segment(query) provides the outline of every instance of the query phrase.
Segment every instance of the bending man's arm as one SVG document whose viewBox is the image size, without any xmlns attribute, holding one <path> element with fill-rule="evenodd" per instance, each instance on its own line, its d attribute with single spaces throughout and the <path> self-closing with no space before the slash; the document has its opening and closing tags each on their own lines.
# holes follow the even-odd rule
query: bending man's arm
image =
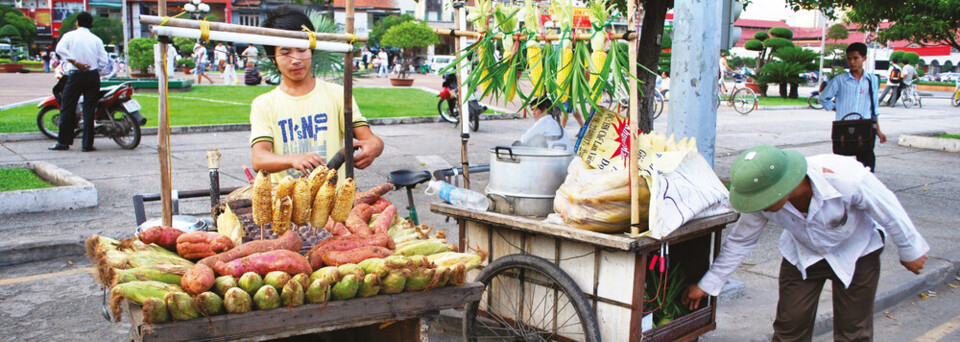
<svg viewBox="0 0 960 342">
<path fill-rule="evenodd" d="M 354 166 L 359 169 L 364 169 L 371 165 L 375 159 L 382 154 L 384 147 L 383 141 L 373 133 L 369 126 L 363 125 L 365 126 L 354 127 L 354 135 L 356 140 L 353 145 L 360 148 L 361 152 L 354 157 Z"/>
<path fill-rule="evenodd" d="M 326 165 L 322 157 L 315 153 L 295 155 L 278 155 L 273 152 L 273 143 L 270 141 L 258 141 L 252 147 L 252 163 L 255 171 L 266 170 L 272 173 L 283 171 L 292 168 L 299 170 L 305 174 L 309 174 L 313 169 L 321 165 Z"/>
<path fill-rule="evenodd" d="M 759 241 L 763 228 L 768 220 L 759 213 L 743 213 L 731 229 L 723 243 L 719 254 L 708 271 L 698 283 L 689 285 L 685 290 L 681 298 L 682 303 L 686 305 L 692 310 L 698 308 L 702 299 L 711 295 L 717 296 L 725 283 Z"/>
</svg>

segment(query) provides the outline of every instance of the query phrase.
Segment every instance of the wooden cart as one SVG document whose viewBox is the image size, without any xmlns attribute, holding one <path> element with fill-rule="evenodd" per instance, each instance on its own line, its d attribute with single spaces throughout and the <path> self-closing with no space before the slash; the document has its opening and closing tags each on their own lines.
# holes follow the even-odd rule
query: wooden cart
<svg viewBox="0 0 960 342">
<path fill-rule="evenodd" d="M 582 230 L 563 225 L 543 223 L 538 219 L 467 210 L 443 203 L 431 203 L 431 211 L 457 219 L 460 229 L 460 246 L 479 247 L 490 252 L 490 263 L 484 268 L 468 272 L 468 279 L 484 282 L 486 286 L 483 299 L 472 307 L 468 305 L 465 317 L 471 317 L 470 310 L 479 311 L 475 316 L 483 317 L 496 316 L 499 321 L 526 331 L 535 330 L 553 333 L 575 340 L 591 340 L 589 330 L 596 326 L 602 341 L 668 341 L 692 339 L 715 328 L 716 314 L 716 298 L 712 298 L 707 305 L 668 324 L 645 331 L 640 328 L 644 313 L 650 310 L 643 297 L 649 259 L 665 242 L 671 246 L 671 264 L 681 263 L 689 283 L 698 279 L 709 269 L 709 264 L 719 251 L 721 229 L 738 218 L 738 214 L 732 212 L 700 219 L 687 223 L 662 241 L 646 238 L 631 238 L 623 234 L 605 234 Z M 583 329 L 575 326 L 570 336 L 565 336 L 562 328 L 544 326 L 530 327 L 521 322 L 548 321 L 552 319 L 535 319 L 539 315 L 563 316 L 565 308 L 545 313 L 534 304 L 524 304 L 530 294 L 542 293 L 555 302 L 559 291 L 566 291 L 560 281 L 553 283 L 534 277 L 532 281 L 524 280 L 524 272 L 509 272 L 502 262 L 516 263 L 518 256 L 543 258 L 549 264 L 537 267 L 556 268 L 571 279 L 589 306 L 581 320 L 585 321 Z M 491 283 L 491 269 L 500 276 L 511 274 L 512 282 Z M 485 314 L 489 310 L 507 306 L 520 307 L 512 313 Z M 499 287 L 517 286 L 518 291 L 507 291 Z M 566 293 L 572 302 L 576 302 L 577 293 Z"/>
<path fill-rule="evenodd" d="M 135 341 L 190 341 L 194 340 L 217 341 L 260 341 L 302 335 L 327 333 L 331 339 L 365 341 L 420 341 L 427 333 L 421 330 L 421 318 L 437 314 L 440 310 L 458 307 L 468 302 L 480 300 L 484 286 L 479 283 L 468 283 L 459 287 L 449 286 L 426 292 L 408 292 L 392 295 L 384 295 L 340 301 L 333 301 L 326 304 L 308 304 L 292 308 L 281 308 L 272 310 L 214 316 L 209 319 L 205 318 L 148 325 L 143 322 L 143 314 L 138 305 L 128 303 L 131 320 L 130 340 Z"/>
</svg>

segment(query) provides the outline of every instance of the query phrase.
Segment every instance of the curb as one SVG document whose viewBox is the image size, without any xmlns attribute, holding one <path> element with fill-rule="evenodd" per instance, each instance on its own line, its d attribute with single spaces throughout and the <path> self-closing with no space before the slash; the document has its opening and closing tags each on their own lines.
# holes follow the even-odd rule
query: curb
<svg viewBox="0 0 960 342">
<path fill-rule="evenodd" d="M 8 105 L 0 106 L 0 111 L 5 110 L 11 109 L 17 107 L 35 104 L 40 102 L 44 100 L 46 98 L 44 97 L 40 97 L 42 98 L 38 98 L 21 102 L 10 104 Z"/>
<path fill-rule="evenodd" d="M 760 106 L 759 105 L 758 110 L 787 110 L 808 109 L 813 109 L 808 106 L 796 105 L 794 106 Z"/>
<path fill-rule="evenodd" d="M 60 239 L 58 240 L 37 241 L 8 246 L 0 246 L 0 267 L 27 263 L 52 259 L 66 256 L 85 255 L 85 247 L 83 241 L 79 241 L 67 239 Z"/>
<path fill-rule="evenodd" d="M 170 134 L 184 134 L 226 132 L 250 131 L 250 124 L 242 124 L 203 125 L 183 126 L 174 126 L 170 128 Z M 445 122 L 442 118 L 437 115 L 428 115 L 430 116 L 408 117 L 376 118 L 367 119 L 368 124 L 373 125 L 384 125 L 430 123 Z M 0 133 L 0 142 L 36 140 L 44 140 L 48 138 L 39 132 L 23 132 L 21 133 Z M 481 120 L 505 120 L 522 119 L 521 113 L 505 113 L 503 114 L 486 114 L 481 116 Z M 147 127 L 141 129 L 142 135 L 157 135 L 158 127 Z"/>
<path fill-rule="evenodd" d="M 899 136 L 898 145 L 902 146 L 925 149 L 958 153 L 960 153 L 960 139 L 944 138 L 938 138 L 935 134 L 934 136 L 912 135 L 904 134 Z"/>
</svg>

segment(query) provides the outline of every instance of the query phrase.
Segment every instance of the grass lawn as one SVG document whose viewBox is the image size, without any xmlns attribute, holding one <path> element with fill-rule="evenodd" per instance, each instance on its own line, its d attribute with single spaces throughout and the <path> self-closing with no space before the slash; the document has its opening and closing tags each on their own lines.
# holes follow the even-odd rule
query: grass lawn
<svg viewBox="0 0 960 342">
<path fill-rule="evenodd" d="M 243 123 L 249 123 L 250 104 L 256 96 L 267 92 L 275 88 L 267 86 L 195 86 L 188 92 L 169 92 L 169 103 L 170 123 L 175 126 L 188 125 Z M 401 88 L 353 88 L 354 96 L 361 113 L 367 118 L 419 116 L 437 115 L 436 104 L 439 100 L 435 95 L 419 89 Z M 0 133 L 38 131 L 36 124 L 36 116 L 39 110 L 33 104 L 0 111 Z M 146 126 L 155 127 L 158 122 L 157 110 L 159 96 L 155 93 L 135 93 L 134 97 L 142 106 L 141 112 L 148 120 Z"/>
<path fill-rule="evenodd" d="M 936 137 L 941 138 L 945 138 L 956 139 L 960 139 L 960 134 L 951 134 L 947 133 L 949 134 L 943 134 Z"/>
<path fill-rule="evenodd" d="M 32 170 L 20 168 L 16 168 L 12 169 L 0 169 L 0 191 L 6 191 L 30 189 L 48 188 L 53 186 L 38 177 Z"/>
<path fill-rule="evenodd" d="M 759 97 L 759 106 L 794 106 L 799 105 L 808 106 L 808 97 L 798 97 L 797 99 L 783 98 L 776 96 L 770 96 L 768 97 Z"/>
</svg>

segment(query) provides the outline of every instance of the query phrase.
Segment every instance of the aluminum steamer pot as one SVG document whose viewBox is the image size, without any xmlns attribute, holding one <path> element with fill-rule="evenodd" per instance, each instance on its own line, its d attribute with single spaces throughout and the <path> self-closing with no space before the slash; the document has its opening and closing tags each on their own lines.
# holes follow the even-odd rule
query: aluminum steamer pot
<svg viewBox="0 0 960 342">
<path fill-rule="evenodd" d="M 568 166 L 574 156 L 571 152 L 544 148 L 512 146 L 498 146 L 490 149 L 490 177 L 486 192 L 488 197 L 493 202 L 492 211 L 500 213 L 524 216 L 545 216 L 554 212 L 553 205 L 555 193 L 565 179 Z"/>
</svg>

